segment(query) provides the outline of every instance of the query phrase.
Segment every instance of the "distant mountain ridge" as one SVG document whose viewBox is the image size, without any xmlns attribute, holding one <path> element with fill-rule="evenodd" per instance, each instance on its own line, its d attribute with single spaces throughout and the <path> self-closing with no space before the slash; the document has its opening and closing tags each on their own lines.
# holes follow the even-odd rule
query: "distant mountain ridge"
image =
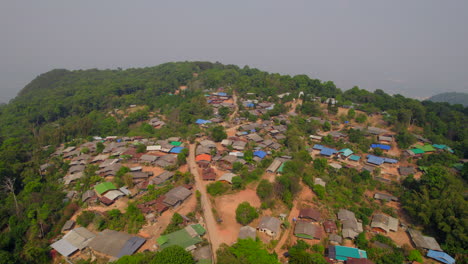
<svg viewBox="0 0 468 264">
<path fill-rule="evenodd" d="M 439 94 L 433 96 L 428 99 L 427 100 L 435 102 L 446 102 L 452 104 L 461 104 L 465 107 L 467 107 L 468 105 L 468 93 L 452 92 L 448 92 Z"/>
</svg>

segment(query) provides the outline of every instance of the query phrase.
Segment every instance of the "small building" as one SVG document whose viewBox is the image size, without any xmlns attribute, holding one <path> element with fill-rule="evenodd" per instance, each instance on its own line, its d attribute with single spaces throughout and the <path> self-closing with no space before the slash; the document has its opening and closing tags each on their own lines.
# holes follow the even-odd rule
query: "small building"
<svg viewBox="0 0 468 264">
<path fill-rule="evenodd" d="M 374 199 L 389 201 L 398 201 L 398 198 L 394 196 L 382 193 L 375 193 L 374 195 Z"/>
<path fill-rule="evenodd" d="M 343 239 L 342 238 L 342 237 L 334 233 L 333 233 L 329 236 L 329 240 L 330 244 L 335 245 L 339 245 L 341 244 Z"/>
<path fill-rule="evenodd" d="M 94 198 L 92 197 L 96 197 L 96 194 L 94 190 L 88 190 L 84 192 L 82 196 L 82 200 L 83 202 L 87 202 L 88 200 Z"/>
<path fill-rule="evenodd" d="M 70 255 L 79 250 L 81 250 L 88 246 L 89 243 L 94 240 L 95 234 L 91 232 L 87 229 L 83 227 L 79 227 L 72 230 L 65 234 L 63 238 L 52 244 L 51 247 L 53 248 L 62 255 L 66 257 Z"/>
<path fill-rule="evenodd" d="M 277 218 L 269 216 L 265 216 L 263 217 L 262 217 L 259 224 L 257 228 L 260 232 L 263 232 L 272 237 L 276 237 L 279 234 L 280 230 L 281 221 Z"/>
<path fill-rule="evenodd" d="M 186 188 L 182 186 L 178 186 L 167 193 L 165 195 L 166 197 L 163 202 L 167 205 L 169 206 L 176 207 L 179 205 L 189 197 L 192 193 L 191 191 Z"/>
<path fill-rule="evenodd" d="M 106 229 L 101 232 L 89 243 L 89 247 L 94 250 L 111 258 L 119 258 L 126 255 L 131 255 L 139 249 L 146 241 L 144 238 L 133 236 L 127 233 Z"/>
<path fill-rule="evenodd" d="M 71 220 L 68 220 L 64 225 L 62 228 L 62 232 L 65 231 L 71 230 L 75 225 L 75 221 Z"/>
<path fill-rule="evenodd" d="M 401 166 L 398 169 L 398 170 L 400 174 L 400 175 L 405 177 L 411 174 L 413 174 L 417 171 L 416 170 L 414 167 L 410 166 L 405 166 L 407 167 Z"/>
<path fill-rule="evenodd" d="M 274 160 L 266 170 L 267 172 L 271 173 L 275 173 L 278 169 L 281 166 L 282 162 L 280 159 L 276 158 Z"/>
<path fill-rule="evenodd" d="M 349 259 L 367 259 L 367 252 L 363 250 L 356 248 L 355 248 L 336 245 L 334 246 L 329 246 L 328 251 L 328 257 L 334 260 L 345 261 Z"/>
<path fill-rule="evenodd" d="M 381 214 L 375 214 L 372 220 L 371 225 L 372 230 L 376 232 L 383 233 L 389 233 L 387 232 L 392 231 L 396 232 L 398 229 L 398 223 L 399 223 L 398 219 L 387 215 Z"/>
<path fill-rule="evenodd" d="M 324 187 L 326 187 L 326 183 L 323 179 L 319 178 L 315 178 L 314 180 L 314 184 L 316 185 L 320 185 Z"/>
<path fill-rule="evenodd" d="M 232 173 L 226 173 L 222 175 L 218 180 L 218 181 L 222 181 L 226 182 L 230 184 L 232 184 L 232 180 L 236 175 Z"/>
<path fill-rule="evenodd" d="M 251 238 L 249 239 L 255 240 L 256 238 L 256 229 L 252 227 L 248 226 L 244 226 L 240 228 L 239 232 L 238 239 L 246 239 Z"/>
<path fill-rule="evenodd" d="M 449 264 L 455 264 L 455 259 L 446 253 L 444 252 L 432 250 L 429 250 L 427 254 L 427 257 L 434 259 L 442 263 Z"/>
<path fill-rule="evenodd" d="M 99 184 L 94 187 L 95 191 L 100 195 L 102 195 L 111 190 L 115 190 L 117 189 L 115 185 L 111 182 L 104 182 Z"/>
<path fill-rule="evenodd" d="M 321 212 L 314 208 L 304 208 L 299 211 L 299 215 L 298 217 L 302 219 L 307 219 L 312 221 L 319 222 L 321 221 Z"/>
<path fill-rule="evenodd" d="M 415 247 L 427 250 L 443 251 L 438 243 L 435 238 L 427 236 L 424 236 L 420 231 L 413 229 L 409 229 L 407 230 L 413 243 Z"/>
<path fill-rule="evenodd" d="M 362 223 L 358 222 L 356 218 L 354 213 L 348 210 L 344 209 L 340 209 L 338 213 L 338 218 L 342 223 L 342 234 L 343 238 L 351 238 L 353 239 L 357 237 L 363 230 Z"/>
<path fill-rule="evenodd" d="M 323 224 L 325 232 L 328 233 L 337 233 L 338 229 L 336 224 L 335 221 L 329 220 L 326 221 L 325 220 Z"/>
<path fill-rule="evenodd" d="M 294 233 L 295 236 L 306 239 L 316 239 L 320 240 L 322 237 L 322 232 L 320 228 L 320 226 L 315 225 L 309 222 L 301 221 L 297 221 L 295 226 Z"/>
<path fill-rule="evenodd" d="M 390 145 L 380 144 L 371 144 L 371 148 L 374 149 L 378 148 L 382 150 L 388 151 L 391 150 L 391 146 Z"/>
<path fill-rule="evenodd" d="M 156 185 L 160 185 L 171 179 L 175 174 L 174 172 L 169 171 L 165 171 L 163 172 L 155 177 L 155 178 L 151 180 L 151 183 Z"/>
</svg>

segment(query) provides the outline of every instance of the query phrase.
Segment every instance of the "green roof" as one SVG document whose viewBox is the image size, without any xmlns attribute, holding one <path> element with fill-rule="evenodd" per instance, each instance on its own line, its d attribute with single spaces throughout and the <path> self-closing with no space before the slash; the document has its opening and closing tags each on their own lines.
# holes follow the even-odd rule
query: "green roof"
<svg viewBox="0 0 468 264">
<path fill-rule="evenodd" d="M 182 142 L 176 141 L 171 141 L 170 144 L 174 146 L 181 146 L 182 144 Z"/>
<path fill-rule="evenodd" d="M 361 157 L 356 155 L 352 155 L 348 158 L 351 160 L 355 161 L 359 161 Z"/>
<path fill-rule="evenodd" d="M 423 146 L 416 146 L 417 149 L 420 149 L 426 152 L 430 152 L 435 151 L 435 148 L 431 145 L 425 145 Z"/>
<path fill-rule="evenodd" d="M 277 173 L 282 173 L 285 165 L 287 163 L 285 162 L 281 164 L 277 171 L 279 172 Z"/>
<path fill-rule="evenodd" d="M 206 232 L 206 230 L 199 224 L 193 224 L 195 225 L 191 225 L 191 226 L 198 234 L 199 235 L 201 236 L 205 234 Z"/>
<path fill-rule="evenodd" d="M 358 259 L 363 258 L 367 258 L 367 254 L 366 251 L 356 248 L 341 246 L 335 246 L 336 258 L 336 259 L 341 260 L 347 260 L 347 258 L 354 258 Z"/>
<path fill-rule="evenodd" d="M 342 153 L 345 157 L 347 157 L 354 153 L 351 149 L 347 148 L 343 149 L 338 152 Z"/>
<path fill-rule="evenodd" d="M 432 146 L 435 148 L 440 149 L 444 149 L 448 146 L 441 144 L 433 144 Z"/>
<path fill-rule="evenodd" d="M 305 234 L 295 234 L 295 236 L 306 239 L 310 239 L 313 240 L 314 238 L 315 237 Z"/>
<path fill-rule="evenodd" d="M 102 194 L 110 190 L 114 190 L 117 189 L 115 185 L 111 182 L 104 182 L 99 184 L 94 187 L 96 192 L 101 195 Z"/>
<path fill-rule="evenodd" d="M 410 149 L 410 151 L 411 151 L 415 154 L 423 154 L 426 152 L 424 150 L 417 148 L 413 148 L 415 149 Z"/>
<path fill-rule="evenodd" d="M 462 170 L 464 165 L 461 163 L 456 163 L 452 165 L 452 167 L 459 171 L 461 171 Z"/>
<path fill-rule="evenodd" d="M 203 241 L 202 240 L 199 236 L 191 237 L 189 233 L 184 229 L 179 230 L 166 235 L 160 237 L 156 240 L 158 243 L 161 249 L 163 249 L 173 245 L 177 245 L 182 247 L 184 249 L 188 247 L 199 243 Z"/>
</svg>

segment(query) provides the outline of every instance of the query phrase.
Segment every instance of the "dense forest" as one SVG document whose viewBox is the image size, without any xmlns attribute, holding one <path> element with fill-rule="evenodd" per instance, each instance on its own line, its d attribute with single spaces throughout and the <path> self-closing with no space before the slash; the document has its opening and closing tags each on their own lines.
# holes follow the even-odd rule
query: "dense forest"
<svg viewBox="0 0 468 264">
<path fill-rule="evenodd" d="M 448 93 L 443 93 L 432 96 L 428 99 L 429 101 L 438 102 L 444 102 L 452 104 L 460 104 L 467 108 L 468 104 L 468 93 L 450 92 L 446 92 Z"/>
<path fill-rule="evenodd" d="M 304 93 L 306 102 L 318 97 L 325 98 L 337 98 L 339 106 L 354 106 L 370 115 L 377 113 L 383 114 L 402 142 L 411 142 L 416 139 L 407 129 L 413 125 L 423 129 L 415 132 L 435 142 L 451 146 L 454 151 L 454 159 L 468 159 L 468 107 L 428 101 L 422 102 L 399 95 L 390 95 L 380 90 L 370 92 L 356 87 L 342 92 L 332 81 L 323 82 L 304 75 L 293 76 L 267 73 L 253 68 L 206 62 L 176 62 L 147 68 L 120 70 L 81 70 L 73 71 L 58 69 L 40 75 L 24 88 L 15 99 L 0 107 L 0 228 L 0 263 L 47 263 L 50 259 L 48 246 L 51 239 L 59 233 L 62 225 L 77 208 L 77 204 L 63 201 L 65 196 L 58 180 L 64 176 L 67 165 L 57 160 L 50 172 L 45 176 L 40 173 L 39 167 L 59 144 L 93 136 L 124 135 L 149 135 L 162 138 L 170 131 L 175 135 L 188 139 L 200 130 L 193 122 L 198 118 L 208 118 L 213 112 L 204 97 L 205 90 L 221 87 L 242 94 L 251 93 L 273 102 L 286 101 L 298 97 L 300 92 Z M 401 190 L 406 209 L 422 224 L 433 231 L 442 242 L 445 250 L 454 253 L 466 253 L 468 240 L 466 234 L 468 229 L 465 190 L 468 169 L 465 163 L 461 178 L 445 168 L 434 167 L 419 182 L 409 177 Z M 167 126 L 156 131 L 139 124 L 151 115 L 164 115 L 167 119 Z M 288 146 L 297 145 L 297 154 L 301 153 L 301 143 L 293 143 L 297 137 L 294 129 L 288 132 Z M 234 259 L 239 257 L 242 252 L 238 247 L 225 248 L 223 253 Z M 305 102 L 301 112 L 313 114 L 314 109 Z M 182 84 L 190 87 L 185 93 L 175 93 Z M 130 113 L 124 111 L 131 105 L 139 106 L 138 110 Z M 290 93 L 281 100 L 275 95 Z M 297 132 L 302 130 L 300 119 L 297 123 Z M 269 259 L 271 255 L 265 254 L 265 259 Z M 441 208 L 450 208 L 441 213 Z M 251 248 L 258 245 L 243 245 Z M 354 135 L 357 142 L 360 135 Z M 291 197 L 284 200 L 290 202 Z"/>
</svg>

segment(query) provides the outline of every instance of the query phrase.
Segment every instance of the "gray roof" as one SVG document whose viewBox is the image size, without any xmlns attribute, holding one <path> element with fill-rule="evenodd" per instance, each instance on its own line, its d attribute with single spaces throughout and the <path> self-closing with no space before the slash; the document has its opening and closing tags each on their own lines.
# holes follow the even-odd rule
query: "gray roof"
<svg viewBox="0 0 468 264">
<path fill-rule="evenodd" d="M 336 242 L 334 243 L 341 244 L 342 242 L 342 237 L 336 234 L 331 234 L 329 237 L 329 241 L 332 242 Z"/>
<path fill-rule="evenodd" d="M 69 242 L 71 244 L 81 250 L 87 246 L 95 237 L 95 234 L 83 227 L 79 227 L 72 230 L 66 234 L 63 238 Z"/>
<path fill-rule="evenodd" d="M 398 219 L 382 214 L 375 214 L 373 218 L 371 223 L 371 227 L 374 228 L 380 228 L 386 232 L 393 231 L 397 231 L 398 227 Z"/>
<path fill-rule="evenodd" d="M 163 183 L 173 177 L 175 173 L 173 172 L 167 171 L 165 171 L 155 177 L 152 181 L 153 183 L 158 185 Z"/>
<path fill-rule="evenodd" d="M 393 141 L 393 137 L 385 136 L 379 136 L 378 139 L 380 141 L 386 141 L 391 142 Z"/>
<path fill-rule="evenodd" d="M 344 209 L 340 209 L 338 212 L 338 219 L 341 220 L 354 219 L 356 218 L 354 213 L 348 210 Z"/>
<path fill-rule="evenodd" d="M 167 204 L 173 205 L 178 202 L 180 201 L 184 201 L 186 199 L 192 194 L 191 191 L 186 188 L 182 186 L 179 186 L 171 190 L 165 195 L 167 197 L 164 199 L 164 203 L 169 203 Z"/>
<path fill-rule="evenodd" d="M 398 201 L 398 198 L 394 196 L 382 193 L 375 193 L 374 196 L 375 199 L 391 201 Z"/>
<path fill-rule="evenodd" d="M 371 126 L 367 128 L 367 131 L 372 134 L 379 135 L 379 134 L 388 133 L 388 130 L 383 129 L 375 127 L 374 127 Z"/>
<path fill-rule="evenodd" d="M 298 221 L 296 224 L 294 231 L 294 233 L 295 235 L 302 234 L 310 236 L 315 237 L 316 233 L 316 229 L 317 227 L 312 224 L 313 223 L 302 221 Z"/>
<path fill-rule="evenodd" d="M 68 220 L 64 225 L 62 228 L 62 231 L 66 231 L 72 229 L 75 224 L 75 221 L 71 220 Z"/>
<path fill-rule="evenodd" d="M 199 145 L 196 149 L 196 155 L 205 154 L 210 154 L 211 152 L 210 148 L 208 147 L 203 146 Z"/>
<path fill-rule="evenodd" d="M 236 176 L 235 174 L 231 173 L 226 173 L 222 175 L 218 180 L 219 181 L 224 181 L 228 182 L 232 184 L 232 178 Z"/>
<path fill-rule="evenodd" d="M 157 156 L 145 154 L 141 156 L 140 159 L 140 160 L 148 162 L 155 162 L 158 158 Z"/>
<path fill-rule="evenodd" d="M 71 174 L 72 174 L 84 171 L 85 167 L 84 165 L 77 165 L 70 167 L 68 172 Z"/>
<path fill-rule="evenodd" d="M 138 237 L 134 237 L 127 233 L 106 229 L 97 235 L 94 240 L 89 243 L 89 247 L 94 250 L 104 254 L 110 256 L 118 258 L 124 255 L 133 254 L 146 240 Z"/>
<path fill-rule="evenodd" d="M 84 193 L 83 193 L 82 197 L 82 201 L 85 201 L 90 198 L 94 196 L 95 196 L 95 191 L 93 190 L 89 190 L 87 191 Z"/>
<path fill-rule="evenodd" d="M 416 247 L 425 249 L 429 249 L 439 251 L 443 251 L 438 243 L 435 239 L 435 238 L 422 235 L 423 234 L 419 231 L 414 229 L 408 229 L 408 232 L 412 240 Z"/>
<path fill-rule="evenodd" d="M 416 170 L 414 167 L 410 166 L 404 167 L 400 166 L 398 169 L 399 173 L 403 176 L 407 176 L 411 174 L 413 174 L 417 171 Z"/>
<path fill-rule="evenodd" d="M 247 139 L 248 138 L 253 141 L 258 142 L 264 141 L 263 140 L 263 138 L 258 135 L 259 134 L 254 133 L 252 134 L 247 135 Z"/>
<path fill-rule="evenodd" d="M 52 244 L 50 246 L 62 255 L 66 257 L 72 254 L 78 250 L 79 249 L 68 242 L 68 241 L 62 238 L 62 239 L 59 240 Z"/>
<path fill-rule="evenodd" d="M 275 159 L 270 165 L 267 169 L 266 171 L 269 172 L 273 173 L 277 171 L 277 169 L 281 166 L 282 162 L 282 161 L 277 158 L 275 158 Z"/>
<path fill-rule="evenodd" d="M 280 229 L 281 221 L 277 218 L 269 216 L 265 216 L 263 217 L 262 217 L 258 226 L 259 229 L 267 229 L 275 233 L 279 233 Z"/>
<path fill-rule="evenodd" d="M 237 161 L 238 158 L 236 156 L 230 155 L 226 155 L 228 156 L 224 156 L 221 160 L 222 161 L 228 162 L 228 163 L 232 164 Z"/>
<path fill-rule="evenodd" d="M 209 148 L 216 148 L 216 144 L 215 142 L 211 140 L 205 140 L 207 139 L 203 140 L 200 142 L 200 146 L 201 146 Z"/>
<path fill-rule="evenodd" d="M 250 226 L 244 226 L 240 228 L 239 232 L 238 239 L 246 239 L 250 238 L 254 240 L 256 239 L 256 229 Z"/>
</svg>

